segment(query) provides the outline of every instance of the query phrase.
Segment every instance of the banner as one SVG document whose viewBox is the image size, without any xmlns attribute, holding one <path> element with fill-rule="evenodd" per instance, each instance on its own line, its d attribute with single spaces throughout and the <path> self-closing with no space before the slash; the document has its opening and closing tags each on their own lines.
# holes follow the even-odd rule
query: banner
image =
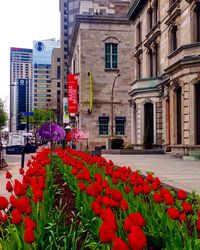
<svg viewBox="0 0 200 250">
<path fill-rule="evenodd" d="M 68 89 L 68 112 L 71 113 L 77 113 L 78 111 L 78 89 L 77 76 L 74 74 L 68 74 L 68 79 L 67 83 Z"/>
<path fill-rule="evenodd" d="M 63 100 L 63 123 L 69 123 L 69 119 L 68 106 L 68 101 L 67 97 L 64 97 Z"/>
<path fill-rule="evenodd" d="M 21 113 L 27 111 L 27 80 L 25 79 L 18 79 L 18 95 L 17 93 L 18 98 L 17 103 L 18 103 L 17 112 L 17 130 L 24 130 L 26 128 L 26 124 L 22 124 L 21 119 Z"/>
</svg>

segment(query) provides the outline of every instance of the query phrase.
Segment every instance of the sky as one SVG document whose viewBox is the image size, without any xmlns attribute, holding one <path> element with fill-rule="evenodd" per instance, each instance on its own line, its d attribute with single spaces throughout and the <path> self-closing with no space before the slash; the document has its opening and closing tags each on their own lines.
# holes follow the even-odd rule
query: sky
<svg viewBox="0 0 200 250">
<path fill-rule="evenodd" d="M 33 45 L 33 40 L 39 40 L 53 38 L 59 41 L 60 35 L 60 21 L 59 4 L 59 0 L 15 0 L 3 1 L 1 0 L 0 3 L 0 98 L 5 101 L 7 108 L 9 105 L 9 95 L 10 73 L 10 47 L 28 48 L 32 49 Z"/>
</svg>

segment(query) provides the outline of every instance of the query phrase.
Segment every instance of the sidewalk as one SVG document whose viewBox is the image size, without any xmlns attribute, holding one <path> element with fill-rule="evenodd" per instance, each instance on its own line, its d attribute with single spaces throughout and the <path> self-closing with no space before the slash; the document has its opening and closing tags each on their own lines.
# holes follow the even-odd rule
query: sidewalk
<svg viewBox="0 0 200 250">
<path fill-rule="evenodd" d="M 6 184 L 8 180 L 7 178 L 6 180 L 6 171 L 9 171 L 12 175 L 12 181 L 14 181 L 16 179 L 20 180 L 22 179 L 22 175 L 20 175 L 19 170 L 21 167 L 21 155 L 5 155 L 5 159 L 8 165 L 8 166 L 0 170 L 0 196 L 5 196 L 3 197 L 9 198 L 10 197 L 10 193 L 6 190 Z M 27 170 L 26 163 L 31 157 L 32 154 L 27 154 L 26 156 L 25 154 L 25 158 L 24 171 L 26 171 Z"/>
<path fill-rule="evenodd" d="M 198 194 L 200 194 L 200 161 L 191 161 L 178 159 L 174 158 L 169 154 L 162 155 L 101 155 L 108 160 L 112 160 L 116 165 L 123 166 L 130 166 L 132 170 L 141 170 L 141 173 L 146 174 L 147 171 L 151 171 L 164 183 L 174 187 L 183 189 L 189 192 L 195 191 Z"/>
</svg>

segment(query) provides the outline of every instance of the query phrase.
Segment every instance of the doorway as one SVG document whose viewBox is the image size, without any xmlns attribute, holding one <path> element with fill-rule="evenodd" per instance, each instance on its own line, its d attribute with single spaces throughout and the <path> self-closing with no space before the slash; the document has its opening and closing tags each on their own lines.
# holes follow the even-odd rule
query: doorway
<svg viewBox="0 0 200 250">
<path fill-rule="evenodd" d="M 144 108 L 144 119 L 145 117 L 144 122 L 144 139 L 145 141 L 145 137 L 150 145 L 151 144 L 155 141 L 153 141 L 154 135 L 154 130 L 153 113 L 153 104 L 149 102 L 147 103 L 145 103 Z"/>
</svg>

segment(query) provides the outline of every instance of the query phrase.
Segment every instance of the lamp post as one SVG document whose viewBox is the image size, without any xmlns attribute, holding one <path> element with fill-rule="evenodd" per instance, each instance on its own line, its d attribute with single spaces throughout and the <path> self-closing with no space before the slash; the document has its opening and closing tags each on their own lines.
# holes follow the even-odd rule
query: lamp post
<svg viewBox="0 0 200 250">
<path fill-rule="evenodd" d="M 117 79 L 117 78 L 121 76 L 121 73 L 118 73 L 114 79 L 112 86 L 111 95 L 111 136 L 112 138 L 114 133 L 113 132 L 113 105 L 114 95 L 113 97 L 114 93 L 114 89 L 115 83 Z"/>
</svg>

